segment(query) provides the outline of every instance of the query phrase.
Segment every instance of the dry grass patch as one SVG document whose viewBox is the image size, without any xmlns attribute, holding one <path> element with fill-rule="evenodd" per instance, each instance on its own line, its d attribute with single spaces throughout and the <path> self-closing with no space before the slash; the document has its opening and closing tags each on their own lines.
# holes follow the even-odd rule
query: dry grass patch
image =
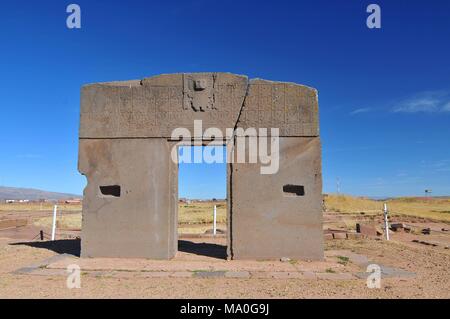
<svg viewBox="0 0 450 319">
<path fill-rule="evenodd" d="M 54 203 L 44 202 L 46 203 L 36 203 L 0 203 L 0 211 L 10 212 L 21 211 L 27 212 L 32 211 L 53 211 Z M 82 209 L 81 204 L 58 204 L 58 210 L 69 211 L 81 211 Z"/>
<path fill-rule="evenodd" d="M 69 214 L 60 216 L 57 216 L 57 227 L 58 229 L 69 230 L 80 230 L 81 228 L 81 224 L 82 218 L 81 213 L 77 214 Z M 39 227 L 51 228 L 52 226 L 53 217 L 44 217 L 34 221 L 34 225 L 38 226 Z"/>
<path fill-rule="evenodd" d="M 450 199 L 446 198 L 430 198 L 408 197 L 396 198 L 387 200 L 388 207 L 391 214 L 391 216 L 410 216 L 435 220 L 437 221 L 450 222 Z M 327 211 L 334 211 L 342 213 L 359 213 L 363 212 L 367 214 L 375 213 L 378 214 L 382 212 L 383 206 L 383 202 L 361 197 L 356 197 L 345 195 L 327 195 L 324 199 Z"/>
<path fill-rule="evenodd" d="M 207 224 L 213 222 L 213 208 L 215 204 L 217 207 L 217 223 L 226 223 L 226 202 L 194 202 L 190 204 L 180 203 L 178 213 L 178 222 L 181 224 Z"/>
<path fill-rule="evenodd" d="M 213 208 L 215 204 L 217 207 L 217 224 L 226 224 L 226 202 L 194 202 L 189 204 L 183 203 L 179 203 L 178 220 L 179 224 L 194 225 L 212 225 L 213 221 Z M 57 220 L 59 229 L 81 229 L 81 212 L 77 214 L 72 213 L 68 214 L 64 214 L 64 208 L 62 205 L 63 213 L 58 212 Z M 36 226 L 52 228 L 52 216 L 37 219 L 34 223 Z M 202 228 L 185 228 L 188 233 L 202 233 L 207 229 L 211 228 L 211 226 L 206 226 Z M 67 205 L 71 207 L 75 205 Z"/>
<path fill-rule="evenodd" d="M 192 235 L 203 234 L 208 230 L 212 230 L 213 226 L 213 224 L 199 224 L 195 225 L 181 224 L 178 228 L 178 234 L 188 234 Z M 217 229 L 220 230 L 226 230 L 226 224 L 217 224 Z"/>
</svg>

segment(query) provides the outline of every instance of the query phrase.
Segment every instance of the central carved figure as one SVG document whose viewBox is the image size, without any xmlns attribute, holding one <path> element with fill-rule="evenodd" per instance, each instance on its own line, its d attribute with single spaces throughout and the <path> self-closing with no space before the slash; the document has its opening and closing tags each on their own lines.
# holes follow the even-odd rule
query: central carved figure
<svg viewBox="0 0 450 319">
<path fill-rule="evenodd" d="M 183 75 L 183 93 L 184 99 L 183 104 L 185 109 L 191 108 L 195 111 L 205 112 L 206 111 L 215 108 L 215 75 L 211 74 L 207 76 L 201 75 L 189 74 L 191 75 Z"/>
</svg>

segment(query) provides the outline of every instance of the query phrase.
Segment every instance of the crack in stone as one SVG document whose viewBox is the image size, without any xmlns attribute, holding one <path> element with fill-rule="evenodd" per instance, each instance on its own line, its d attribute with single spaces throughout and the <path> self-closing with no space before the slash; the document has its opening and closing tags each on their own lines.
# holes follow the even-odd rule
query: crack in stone
<svg viewBox="0 0 450 319">
<path fill-rule="evenodd" d="M 240 108 L 236 122 L 234 126 L 233 132 L 233 136 L 232 136 L 234 139 L 235 132 L 239 123 L 241 115 L 246 103 L 247 96 L 249 95 L 250 81 L 251 80 L 247 79 L 246 89 L 244 98 L 242 104 Z"/>
<path fill-rule="evenodd" d="M 216 81 L 217 75 L 218 74 L 214 73 L 212 75 L 213 82 L 212 89 L 212 109 L 217 109 L 216 104 Z"/>
</svg>

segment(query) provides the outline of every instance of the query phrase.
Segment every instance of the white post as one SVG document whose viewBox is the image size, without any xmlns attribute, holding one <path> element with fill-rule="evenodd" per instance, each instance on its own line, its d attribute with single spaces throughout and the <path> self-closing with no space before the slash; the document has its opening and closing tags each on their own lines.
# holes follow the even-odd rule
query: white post
<svg viewBox="0 0 450 319">
<path fill-rule="evenodd" d="M 385 232 L 386 240 L 390 241 L 389 240 L 389 232 L 388 215 L 388 210 L 387 205 L 388 204 L 384 203 L 384 216 Z"/>
<path fill-rule="evenodd" d="M 213 235 L 215 236 L 217 232 L 217 228 L 216 224 L 217 220 L 217 212 L 216 205 L 214 205 L 213 218 Z"/>
<path fill-rule="evenodd" d="M 56 221 L 57 209 L 57 205 L 54 205 L 53 215 L 52 232 L 51 240 L 53 241 L 55 240 L 56 226 Z"/>
</svg>

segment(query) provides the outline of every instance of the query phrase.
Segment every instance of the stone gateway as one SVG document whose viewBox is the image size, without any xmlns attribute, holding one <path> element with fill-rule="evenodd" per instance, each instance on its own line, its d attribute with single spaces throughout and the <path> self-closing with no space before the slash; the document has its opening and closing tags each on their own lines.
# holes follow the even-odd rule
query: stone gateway
<svg viewBox="0 0 450 319">
<path fill-rule="evenodd" d="M 277 259 L 282 258 L 319 260 L 323 258 L 321 151 L 319 132 L 318 97 L 316 89 L 297 84 L 256 79 L 250 80 L 245 76 L 226 73 L 185 73 L 160 75 L 140 80 L 91 84 L 82 87 L 79 138 L 79 170 L 88 180 L 84 191 L 81 253 L 82 257 L 137 257 L 157 259 L 171 259 L 177 251 L 178 164 L 171 159 L 172 149 L 178 147 L 180 141 L 172 137 L 174 130 L 182 128 L 191 133 L 192 139 L 204 146 L 211 142 L 196 132 L 195 123 L 201 121 L 203 130 L 211 129 L 224 132 L 221 144 L 226 146 L 232 160 L 227 165 L 227 253 L 229 259 Z M 240 137 L 248 144 L 254 138 L 263 138 L 277 140 L 278 168 L 275 173 L 261 174 L 261 163 L 235 160 L 241 154 L 234 154 Z M 237 131 L 245 132 L 245 137 L 234 135 Z M 278 136 L 272 135 L 273 128 L 277 129 Z"/>
</svg>

